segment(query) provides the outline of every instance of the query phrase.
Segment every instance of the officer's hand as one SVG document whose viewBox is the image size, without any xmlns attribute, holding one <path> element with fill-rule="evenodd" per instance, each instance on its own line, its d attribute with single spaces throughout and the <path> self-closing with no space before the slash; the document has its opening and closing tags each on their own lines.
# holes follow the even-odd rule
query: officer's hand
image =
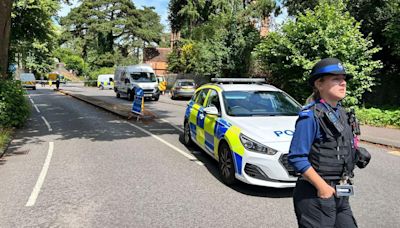
<svg viewBox="0 0 400 228">
<path fill-rule="evenodd" d="M 335 193 L 335 189 L 329 185 L 327 184 L 324 185 L 319 188 L 318 189 L 318 197 L 325 199 L 332 197 Z"/>
</svg>

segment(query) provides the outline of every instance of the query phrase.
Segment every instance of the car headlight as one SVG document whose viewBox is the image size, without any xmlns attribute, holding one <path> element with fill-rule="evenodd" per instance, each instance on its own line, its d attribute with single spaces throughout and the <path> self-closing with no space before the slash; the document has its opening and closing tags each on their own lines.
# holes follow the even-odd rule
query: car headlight
<svg viewBox="0 0 400 228">
<path fill-rule="evenodd" d="M 275 155 L 278 151 L 274 149 L 268 147 L 258 142 L 257 142 L 242 134 L 240 134 L 239 137 L 242 144 L 245 148 L 251 151 L 265 154 L 270 155 Z"/>
</svg>

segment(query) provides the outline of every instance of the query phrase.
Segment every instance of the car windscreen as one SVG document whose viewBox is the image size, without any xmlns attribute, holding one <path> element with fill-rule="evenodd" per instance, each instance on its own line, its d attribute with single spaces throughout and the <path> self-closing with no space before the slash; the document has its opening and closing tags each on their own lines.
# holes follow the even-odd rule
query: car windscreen
<svg viewBox="0 0 400 228">
<path fill-rule="evenodd" d="M 133 80 L 137 82 L 157 82 L 157 79 L 155 74 L 154 73 L 142 72 L 135 72 L 130 74 Z"/>
<path fill-rule="evenodd" d="M 299 111 L 300 111 L 301 107 L 297 102 L 286 94 L 282 92 L 278 91 L 225 91 L 221 94 L 223 94 L 224 103 L 227 114 L 231 116 L 297 116 Z"/>
<path fill-rule="evenodd" d="M 189 86 L 193 87 L 194 86 L 194 82 L 188 81 L 182 81 L 177 84 L 180 86 Z"/>
</svg>

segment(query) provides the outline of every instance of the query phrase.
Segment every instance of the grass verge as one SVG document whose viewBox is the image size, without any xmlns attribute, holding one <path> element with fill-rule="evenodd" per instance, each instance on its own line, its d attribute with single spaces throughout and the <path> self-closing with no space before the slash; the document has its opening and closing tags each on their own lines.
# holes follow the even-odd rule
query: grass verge
<svg viewBox="0 0 400 228">
<path fill-rule="evenodd" d="M 13 131 L 11 128 L 1 128 L 0 126 L 0 156 L 1 158 L 4 154 L 6 148 L 11 139 L 11 138 Z"/>
</svg>

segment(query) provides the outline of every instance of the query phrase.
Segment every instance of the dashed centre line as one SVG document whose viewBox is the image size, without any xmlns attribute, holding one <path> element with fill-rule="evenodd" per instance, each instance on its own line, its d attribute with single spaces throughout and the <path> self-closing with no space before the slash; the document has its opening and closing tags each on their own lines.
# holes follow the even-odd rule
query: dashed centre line
<svg viewBox="0 0 400 228">
<path fill-rule="evenodd" d="M 37 106 L 38 105 L 34 105 L 34 107 L 39 114 L 40 112 L 40 111 Z"/>
<path fill-rule="evenodd" d="M 46 159 L 45 160 L 43 167 L 37 181 L 29 198 L 25 206 L 28 207 L 34 206 L 35 203 L 40 192 L 42 186 L 44 182 L 50 163 L 53 154 L 54 146 L 54 142 L 49 142 L 49 147 Z"/>
<path fill-rule="evenodd" d="M 48 128 L 49 131 L 52 131 L 52 129 L 50 125 L 47 120 L 46 120 L 44 116 L 41 116 L 42 119 L 45 123 Z"/>
</svg>

